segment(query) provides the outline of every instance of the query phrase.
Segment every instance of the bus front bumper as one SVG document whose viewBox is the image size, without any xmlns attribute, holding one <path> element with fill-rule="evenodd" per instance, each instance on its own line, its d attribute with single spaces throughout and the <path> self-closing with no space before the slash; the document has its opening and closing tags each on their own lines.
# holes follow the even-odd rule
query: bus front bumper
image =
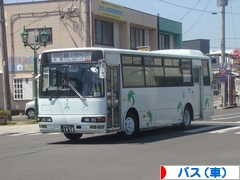
<svg viewBox="0 0 240 180">
<path fill-rule="evenodd" d="M 75 124 L 54 124 L 39 122 L 39 129 L 41 133 L 52 133 L 56 132 L 67 133 L 74 133 L 91 134 L 96 134 L 94 133 L 102 134 L 106 134 L 107 132 L 106 124 L 104 123 L 93 123 Z"/>
</svg>

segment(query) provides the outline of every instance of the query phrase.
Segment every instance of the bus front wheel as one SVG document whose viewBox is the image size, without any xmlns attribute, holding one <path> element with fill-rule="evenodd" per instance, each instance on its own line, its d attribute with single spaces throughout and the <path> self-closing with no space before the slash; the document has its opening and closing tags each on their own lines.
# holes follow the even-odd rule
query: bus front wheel
<svg viewBox="0 0 240 180">
<path fill-rule="evenodd" d="M 137 119 L 133 113 L 129 112 L 126 117 L 124 123 L 125 128 L 123 132 L 122 133 L 122 137 L 125 139 L 130 139 L 134 137 L 135 136 L 136 136 L 138 129 L 138 125 L 137 121 L 138 123 Z"/>
<path fill-rule="evenodd" d="M 81 134 L 74 134 L 68 133 L 64 133 L 64 136 L 68 139 L 73 141 L 78 140 L 82 137 L 83 134 L 79 133 Z"/>
<path fill-rule="evenodd" d="M 183 114 L 183 120 L 181 125 L 183 129 L 188 129 L 191 124 L 191 113 L 188 107 L 186 107 Z"/>
</svg>

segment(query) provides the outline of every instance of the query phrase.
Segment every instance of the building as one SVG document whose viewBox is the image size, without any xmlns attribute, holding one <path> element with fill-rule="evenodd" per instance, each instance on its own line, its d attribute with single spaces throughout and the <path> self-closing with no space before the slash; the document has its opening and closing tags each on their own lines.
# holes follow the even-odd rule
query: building
<svg viewBox="0 0 240 180">
<path fill-rule="evenodd" d="M 22 3 L 5 4 L 4 6 L 6 23 L 5 21 L 7 40 L 8 63 L 10 86 L 12 96 L 12 100 L 11 104 L 12 110 L 24 110 L 25 103 L 33 99 L 33 76 L 32 78 L 34 53 L 31 48 L 23 46 L 20 35 L 24 26 L 29 34 L 28 42 L 32 46 L 40 47 L 40 34 L 45 26 L 48 33 L 48 42 L 46 47 L 41 47 L 38 51 L 39 55 L 44 50 L 56 48 L 79 47 L 91 46 L 100 47 L 106 47 L 128 49 L 135 49 L 139 46 L 150 46 L 152 50 L 172 48 L 181 48 L 182 27 L 181 23 L 176 22 L 162 18 L 156 15 L 149 14 L 114 4 L 101 0 L 61 0 L 57 1 L 53 0 L 45 1 Z M 3 93 L 0 93 L 0 100 L 3 96 Z M 2 71 L 2 64 L 0 64 L 0 68 Z M 0 109 L 4 106 L 1 104 Z"/>
<path fill-rule="evenodd" d="M 183 41 L 182 46 L 183 49 L 193 49 L 200 50 L 202 53 L 207 54 L 209 53 L 210 49 L 210 40 L 206 39 L 194 39 L 196 40 Z"/>
</svg>

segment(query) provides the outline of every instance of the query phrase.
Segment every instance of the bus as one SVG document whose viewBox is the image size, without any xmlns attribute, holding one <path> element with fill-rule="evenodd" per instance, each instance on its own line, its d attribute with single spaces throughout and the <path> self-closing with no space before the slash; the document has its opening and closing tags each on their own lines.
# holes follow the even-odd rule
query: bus
<svg viewBox="0 0 240 180">
<path fill-rule="evenodd" d="M 105 48 L 90 47 L 86 48 L 70 48 L 46 50 L 41 54 L 40 63 L 39 88 L 38 107 L 39 113 L 37 119 L 39 123 L 40 132 L 45 133 L 62 132 L 68 140 L 77 140 L 81 138 L 83 134 L 104 134 L 116 132 L 126 139 L 133 138 L 140 131 L 169 126 L 174 126 L 178 125 L 184 129 L 188 129 L 192 121 L 210 119 L 214 110 L 213 103 L 211 63 L 209 58 L 198 50 L 176 49 L 149 51 L 128 50 L 112 48 Z"/>
</svg>

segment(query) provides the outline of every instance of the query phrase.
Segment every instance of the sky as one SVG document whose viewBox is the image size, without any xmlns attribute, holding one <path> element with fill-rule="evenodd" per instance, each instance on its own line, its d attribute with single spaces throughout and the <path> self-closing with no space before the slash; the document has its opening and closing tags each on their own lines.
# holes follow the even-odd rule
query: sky
<svg viewBox="0 0 240 180">
<path fill-rule="evenodd" d="M 183 41 L 198 39 L 210 39 L 210 49 L 215 50 L 220 49 L 222 36 L 222 7 L 218 5 L 218 0 L 146 0 L 105 0 L 107 1 L 133 9 L 151 14 L 160 16 L 167 19 L 182 23 Z M 228 49 L 240 48 L 240 0 L 228 0 L 228 4 L 225 8 L 225 48 Z M 4 3 L 29 2 L 36 1 L 40 0 L 4 0 Z"/>
</svg>

